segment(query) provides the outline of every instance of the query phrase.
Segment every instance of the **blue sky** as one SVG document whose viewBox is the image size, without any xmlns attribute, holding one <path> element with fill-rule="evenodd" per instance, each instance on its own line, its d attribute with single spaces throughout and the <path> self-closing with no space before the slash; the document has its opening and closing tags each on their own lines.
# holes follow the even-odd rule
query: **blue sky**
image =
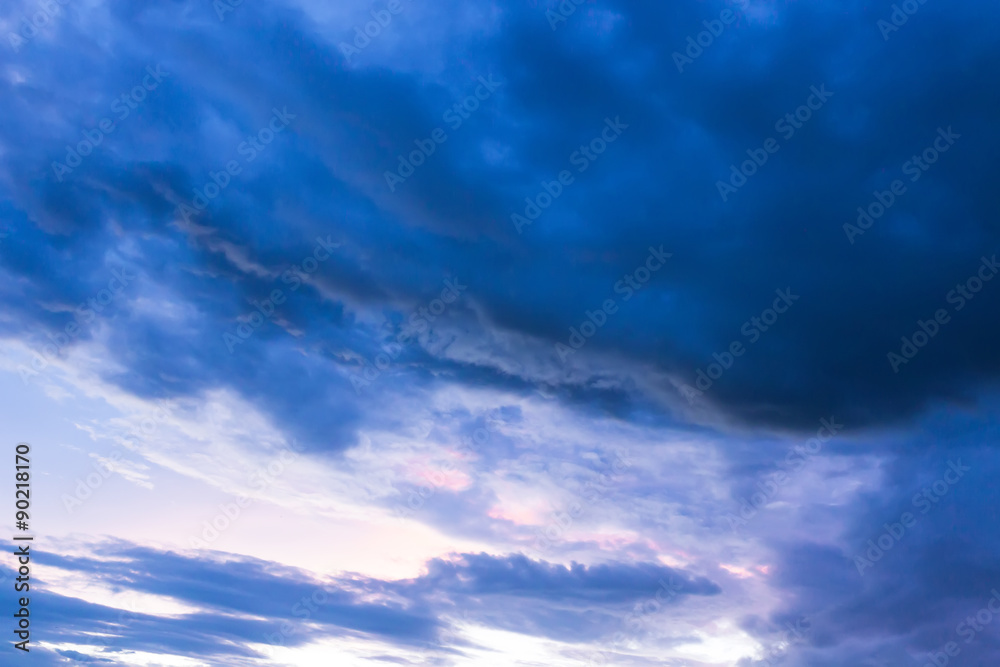
<svg viewBox="0 0 1000 667">
<path fill-rule="evenodd" d="M 1000 97 L 991 83 L 1000 63 L 996 7 L 983 2 L 585 1 L 506 3 L 416 2 L 11 0 L 0 11 L 0 412 L 9 444 L 31 442 L 35 542 L 32 657 L 40 665 L 364 665 L 794 667 L 995 664 L 1000 658 L 997 411 L 1000 206 L 995 195 Z M 12 557 L 0 563 L 10 606 Z"/>
</svg>

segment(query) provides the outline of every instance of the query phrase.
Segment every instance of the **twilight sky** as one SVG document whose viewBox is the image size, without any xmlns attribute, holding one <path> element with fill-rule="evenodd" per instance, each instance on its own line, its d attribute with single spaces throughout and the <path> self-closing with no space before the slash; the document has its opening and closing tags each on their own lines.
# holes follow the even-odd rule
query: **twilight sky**
<svg viewBox="0 0 1000 667">
<path fill-rule="evenodd" d="M 0 416 L 11 460 L 16 442 L 32 444 L 32 655 L 4 646 L 2 664 L 194 666 L 405 665 L 492 667 L 829 667 L 980 666 L 1000 664 L 999 332 L 1000 206 L 998 202 L 1000 6 L 969 0 L 798 2 L 794 0 L 531 0 L 509 3 L 396 0 L 8 0 L 0 10 Z M 15 605 L 11 554 L 0 559 L 5 616 Z M 14 534 L 12 501 L 2 510 L 5 534 Z"/>
</svg>

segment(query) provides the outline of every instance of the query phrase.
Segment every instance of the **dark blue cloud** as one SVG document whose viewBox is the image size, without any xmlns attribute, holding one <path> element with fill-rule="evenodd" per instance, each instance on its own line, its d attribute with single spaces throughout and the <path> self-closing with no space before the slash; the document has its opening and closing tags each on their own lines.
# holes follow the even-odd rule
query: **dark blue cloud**
<svg viewBox="0 0 1000 667">
<path fill-rule="evenodd" d="M 498 626 L 533 634 L 573 640 L 607 634 L 633 602 L 662 598 L 664 604 L 683 604 L 685 597 L 718 595 L 722 589 L 703 577 L 655 564 L 614 564 L 565 567 L 519 556 L 495 557 L 484 554 L 463 554 L 450 561 L 435 560 L 428 563 L 428 573 L 411 581 L 385 582 L 355 575 L 324 582 L 311 579 L 307 573 L 274 563 L 207 552 L 197 557 L 156 550 L 119 541 L 95 545 L 96 558 L 39 553 L 35 558 L 39 565 L 83 574 L 92 582 L 106 585 L 129 598 L 129 593 L 153 594 L 174 599 L 199 611 L 166 618 L 128 609 L 116 609 L 60 595 L 55 590 L 36 595 L 37 634 L 52 642 L 73 640 L 109 651 L 132 650 L 226 659 L 258 655 L 246 643 L 295 646 L 327 636 L 367 636 L 403 646 L 443 646 L 445 617 L 460 609 L 465 620 L 479 618 Z M 81 633 L 109 633 L 114 638 L 96 643 Z"/>
<path fill-rule="evenodd" d="M 61 596 L 54 592 L 41 596 L 39 633 L 51 641 L 73 638 L 79 641 L 81 632 L 99 630 L 117 635 L 109 650 L 137 650 L 188 655 L 255 656 L 256 652 L 244 646 L 249 642 L 295 646 L 321 636 L 364 633 L 404 644 L 421 644 L 432 641 L 440 626 L 423 604 L 371 603 L 359 599 L 364 592 L 378 593 L 378 586 L 369 592 L 348 579 L 335 584 L 310 580 L 306 573 L 272 563 L 246 559 L 215 560 L 211 556 L 196 558 L 117 542 L 106 545 L 98 551 L 102 556 L 115 556 L 115 560 L 63 556 L 47 553 L 35 557 L 41 565 L 78 572 L 118 590 L 167 596 L 201 610 L 170 619 L 128 610 L 118 610 Z"/>
<path fill-rule="evenodd" d="M 348 62 L 337 45 L 352 29 L 277 3 L 243 3 L 222 22 L 207 3 L 121 1 L 93 7 L 71 3 L 38 34 L 5 55 L 0 85 L 0 204 L 1 334 L 39 350 L 77 323 L 68 347 L 99 341 L 106 349 L 105 379 L 143 397 L 194 396 L 223 387 L 238 393 L 314 452 L 342 455 L 365 426 L 390 427 L 407 418 L 388 409 L 446 386 L 489 387 L 573 405 L 580 414 L 657 425 L 707 421 L 679 392 L 739 341 L 744 347 L 698 401 L 726 424 L 760 429 L 727 447 L 728 473 L 742 493 L 775 458 L 774 433 L 812 433 L 819 418 L 833 415 L 852 432 L 828 448 L 834 455 L 891 457 L 883 484 L 846 509 L 842 540 L 769 543 L 780 563 L 777 584 L 791 599 L 786 613 L 815 617 L 813 642 L 795 649 L 800 665 L 848 664 L 873 656 L 893 661 L 934 650 L 992 585 L 997 544 L 993 536 L 991 427 L 956 410 L 988 409 L 1000 366 L 996 335 L 1000 282 L 985 282 L 974 298 L 954 297 L 1000 249 L 994 158 L 1000 147 L 995 121 L 1000 97 L 991 83 L 1000 63 L 995 7 L 974 2 L 926 3 L 886 39 L 878 24 L 893 12 L 893 3 L 754 2 L 680 73 L 674 57 L 730 3 L 659 4 L 606 0 L 586 4 L 553 32 L 540 5 L 491 6 L 488 19 L 452 1 L 403 13 L 387 34 Z M 592 635 L 622 605 L 641 599 L 669 567 L 619 564 L 565 567 L 524 558 L 470 555 L 430 562 L 428 575 L 405 583 L 364 582 L 374 590 L 402 595 L 407 604 L 366 602 L 344 581 L 315 619 L 326 633 L 365 633 L 401 643 L 432 643 L 443 623 L 435 591 L 499 627 L 564 638 Z M 93 559 L 42 556 L 43 561 L 143 591 L 178 597 L 209 611 L 184 619 L 137 618 L 121 639 L 130 648 L 195 655 L 251 655 L 240 643 L 264 636 L 314 584 L 302 574 L 252 561 L 199 563 L 181 555 L 121 547 L 136 570 Z M 859 576 L 845 544 L 861 546 L 903 510 L 947 454 L 977 460 L 977 472 L 916 529 L 908 546 Z M 444 113 L 478 86 L 479 76 L 503 82 L 394 193 L 384 174 L 446 121 Z M 49 637 L 69 639 L 110 626 L 112 610 L 53 595 Z M 567 168 L 576 179 L 519 234 L 510 219 Z M 562 361 L 556 350 L 609 297 L 619 306 L 583 347 Z M 716 185 L 771 138 L 781 147 L 724 201 Z M 580 173 L 572 158 L 616 117 L 628 128 Z M 863 234 L 844 228 L 898 179 L 907 187 Z M 894 369 L 890 356 L 942 308 L 948 316 L 924 347 Z M 640 290 L 615 290 L 661 244 L 673 256 Z M 70 172 L 54 167 L 106 117 L 116 125 Z M 486 489 L 439 496 L 427 514 L 444 523 L 456 498 L 480 511 L 493 499 Z M 361 392 L 355 384 L 416 320 L 425 326 Z M 276 107 L 295 116 L 252 160 L 240 147 L 267 126 Z M 80 312 L 122 269 L 138 276 L 90 320 Z M 833 95 L 789 136 L 779 124 L 820 86 Z M 182 212 L 232 159 L 241 168 L 201 212 Z M 424 315 L 448 278 L 469 288 L 434 321 Z M 925 172 L 912 159 L 934 144 L 941 128 L 961 135 Z M 168 74 L 121 118 L 121 103 L 156 65 Z M 296 275 L 319 237 L 340 245 L 310 276 Z M 278 289 L 285 298 L 265 323 L 252 328 L 254 306 Z M 894 433 L 943 405 L 928 438 Z M 999 652 L 985 632 L 962 655 L 988 664 Z M 789 290 L 801 298 L 765 328 L 776 290 Z M 688 596 L 720 594 L 717 584 L 684 574 Z M 468 535 L 491 534 L 467 511 L 450 529 Z M 35 6 L 15 1 L 2 10 L 13 26 Z M 479 600 L 502 596 L 510 606 L 489 612 Z M 503 456 L 509 444 L 498 437 L 485 458 Z M 225 342 L 242 326 L 254 332 L 233 347 Z M 746 628 L 762 628 L 775 619 L 746 619 Z M 225 616 L 236 612 L 268 618 L 267 622 Z M 833 523 L 829 507 L 812 511 Z"/>
<path fill-rule="evenodd" d="M 661 586 L 673 591 L 674 597 L 682 595 L 713 595 L 722 592 L 717 585 L 706 579 L 685 574 L 664 566 L 646 564 L 630 565 L 616 563 L 590 566 L 575 563 L 569 567 L 533 560 L 521 555 L 499 558 L 483 554 L 466 554 L 456 561 L 433 560 L 429 565 L 429 572 L 417 582 L 434 590 L 451 592 L 463 595 L 506 595 L 516 597 L 541 598 L 550 601 L 578 600 L 609 603 L 630 601 L 653 596 Z"/>
<path fill-rule="evenodd" d="M 580 15 L 553 34 L 539 9 L 506 7 L 490 36 L 455 40 L 437 81 L 345 60 L 303 14 L 271 5 L 242 6 L 221 22 L 205 7 L 180 3 L 109 4 L 105 44 L 79 28 L 77 9 L 50 27 L 61 45 L 37 38 L 14 57 L 30 82 L 4 81 L 9 143 L 5 188 L 13 204 L 4 220 L 15 232 L 2 254 L 8 271 L 29 281 L 6 296 L 20 317 L 4 326 L 57 329 L 65 323 L 42 303 L 72 304 L 97 292 L 109 266 L 120 260 L 198 309 L 197 322 L 169 328 L 125 307 L 115 315 L 115 346 L 130 374 L 117 380 L 142 393 L 187 393 L 220 383 L 232 384 L 311 442 L 340 449 L 353 443 L 352 426 L 366 409 L 347 380 L 361 362 L 379 354 L 379 336 L 352 320 L 358 306 L 402 312 L 428 301 L 447 275 L 469 281 L 469 298 L 447 315 L 475 337 L 499 327 L 557 343 L 612 291 L 618 279 L 643 262 L 647 246 L 664 244 L 675 256 L 579 353 L 613 352 L 689 382 L 735 339 L 747 342 L 740 326 L 769 306 L 775 289 L 790 287 L 802 300 L 716 382 L 704 399 L 744 420 L 800 427 L 831 411 L 857 424 L 893 421 L 934 399 L 959 399 L 999 370 L 989 337 L 992 289 L 986 289 L 912 362 L 895 375 L 885 355 L 946 301 L 945 295 L 997 249 L 988 157 L 997 139 L 991 120 L 996 98 L 979 84 L 999 55 L 965 4 L 926 7 L 886 43 L 875 26 L 883 9 L 786 3 L 743 16 L 680 75 L 670 55 L 721 8 L 698 4 L 666 8 L 611 2 L 602 11 L 618 17 L 602 40 L 594 18 Z M 281 283 L 274 278 L 307 255 L 319 233 L 345 245 L 281 311 L 284 327 L 268 324 L 231 356 L 220 339 Z M 547 386 L 567 400 L 590 404 L 587 382 L 544 380 L 527 364 L 517 384 L 495 366 L 441 359 L 414 346 L 388 374 L 398 381 L 434 377 L 518 387 Z M 873 228 L 851 246 L 841 227 L 899 174 L 900 166 L 949 125 L 963 137 Z M 606 117 L 620 117 L 629 127 L 521 236 L 508 219 L 600 131 Z M 776 131 L 773 122 L 805 102 L 813 85 L 827 85 L 834 96 L 725 204 L 714 183 Z M 474 91 L 480 75 L 504 82 L 395 194 L 385 187 L 384 172 L 443 121 L 443 112 Z M 190 225 L 178 225 L 177 208 L 238 153 L 239 144 L 264 126 L 275 106 L 297 116 Z M 157 63 L 169 74 L 73 173 L 57 181 L 51 166 Z M 643 397 L 625 387 L 595 406 L 615 412 Z M 130 257 L 108 255 L 125 233 L 136 240 Z M 332 403 L 339 409 L 325 421 L 310 406 Z M 274 274 L 257 276 L 240 257 Z M 473 299 L 481 307 L 476 321 L 466 307 Z"/>
</svg>

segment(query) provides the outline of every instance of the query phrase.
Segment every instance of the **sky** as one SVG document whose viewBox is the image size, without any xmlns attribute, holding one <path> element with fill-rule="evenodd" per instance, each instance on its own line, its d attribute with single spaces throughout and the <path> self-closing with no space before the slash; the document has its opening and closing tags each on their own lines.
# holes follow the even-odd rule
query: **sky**
<svg viewBox="0 0 1000 667">
<path fill-rule="evenodd" d="M 0 416 L 9 460 L 20 442 L 30 449 L 30 656 L 14 645 L 16 556 L 0 556 L 5 664 L 192 666 L 407 665 L 493 667 L 821 667 L 986 666 L 1000 663 L 999 418 L 997 156 L 1000 152 L 998 6 L 967 0 L 800 2 L 793 0 L 530 0 L 526 2 L 249 0 L 8 0 L 0 10 Z M 16 534 L 12 459 L 2 522 L 6 546 Z"/>
</svg>

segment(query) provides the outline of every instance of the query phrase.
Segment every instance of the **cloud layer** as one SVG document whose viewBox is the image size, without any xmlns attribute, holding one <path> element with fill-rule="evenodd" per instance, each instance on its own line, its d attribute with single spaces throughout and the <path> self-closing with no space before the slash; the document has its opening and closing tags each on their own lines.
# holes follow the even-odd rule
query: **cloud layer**
<svg viewBox="0 0 1000 667">
<path fill-rule="evenodd" d="M 995 344 L 1000 210 L 994 197 L 997 95 L 990 85 L 1000 54 L 990 28 L 998 10 L 980 3 L 812 3 L 772 0 L 661 5 L 620 0 L 516 4 L 244 2 L 67 2 L 38 20 L 39 5 L 15 0 L 0 15 L 6 53 L 0 66 L 0 287 L 4 417 L 22 440 L 47 443 L 35 472 L 54 542 L 41 556 L 38 635 L 44 660 L 133 664 L 308 664 L 321 658 L 407 664 L 594 664 L 749 665 L 779 652 L 786 665 L 911 665 L 955 642 L 966 665 L 997 661 L 996 621 L 959 624 L 988 604 L 997 580 L 993 436 L 1000 354 Z M 124 592 L 146 605 L 121 622 Z M 805 617 L 810 631 L 793 639 L 781 634 Z M 294 606 L 322 590 L 316 609 Z"/>
</svg>

